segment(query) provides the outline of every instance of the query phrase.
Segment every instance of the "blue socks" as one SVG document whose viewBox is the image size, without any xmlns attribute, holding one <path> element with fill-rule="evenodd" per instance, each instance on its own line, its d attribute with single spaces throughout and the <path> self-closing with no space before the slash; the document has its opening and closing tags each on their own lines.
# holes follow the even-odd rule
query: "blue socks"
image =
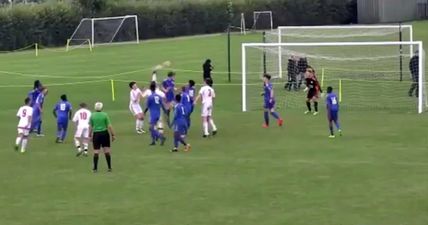
<svg viewBox="0 0 428 225">
<path fill-rule="evenodd" d="M 266 112 L 265 110 L 264 114 L 264 118 L 266 126 L 267 125 L 269 125 L 269 112 Z"/>
</svg>

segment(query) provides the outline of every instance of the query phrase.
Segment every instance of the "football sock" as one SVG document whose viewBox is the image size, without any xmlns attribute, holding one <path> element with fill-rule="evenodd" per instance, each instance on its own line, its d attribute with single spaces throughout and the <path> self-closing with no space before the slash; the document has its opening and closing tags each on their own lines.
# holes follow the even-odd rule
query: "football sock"
<svg viewBox="0 0 428 225">
<path fill-rule="evenodd" d="M 217 128 L 212 118 L 211 119 L 210 117 L 209 122 L 213 131 L 216 131 L 217 129 Z"/>
<path fill-rule="evenodd" d="M 266 126 L 267 125 L 269 125 L 269 113 L 265 111 L 264 114 L 264 118 Z"/>
<path fill-rule="evenodd" d="M 140 120 L 138 119 L 136 119 L 136 130 L 139 130 L 140 128 Z"/>
<path fill-rule="evenodd" d="M 105 153 L 105 157 L 107 162 L 108 168 L 109 169 L 111 169 L 111 154 L 109 153 Z"/>
<path fill-rule="evenodd" d="M 315 113 L 316 112 L 318 112 L 318 102 L 314 102 Z"/>
<path fill-rule="evenodd" d="M 274 118 L 278 120 L 279 118 L 279 116 L 277 112 L 271 112 L 271 114 Z"/>
<path fill-rule="evenodd" d="M 17 146 L 21 144 L 22 137 L 21 139 L 21 137 L 17 137 L 16 140 L 15 144 L 17 145 Z"/>
<path fill-rule="evenodd" d="M 334 135 L 333 126 L 332 122 L 330 120 L 329 124 L 330 134 L 333 135 Z"/>
<path fill-rule="evenodd" d="M 37 134 L 41 134 L 42 121 L 39 121 L 37 125 Z"/>
<path fill-rule="evenodd" d="M 61 140 L 64 140 L 67 134 L 67 130 L 65 129 L 63 129 L 61 135 Z"/>
<path fill-rule="evenodd" d="M 142 120 L 144 119 L 140 120 L 140 124 L 139 128 L 142 129 L 143 129 L 144 125 L 144 120 Z"/>
<path fill-rule="evenodd" d="M 341 129 L 340 124 L 338 120 L 337 120 L 335 121 L 334 121 L 337 129 L 340 130 Z"/>
<path fill-rule="evenodd" d="M 204 135 L 209 135 L 208 128 L 208 123 L 209 122 L 205 121 L 203 123 L 203 129 Z"/>
<path fill-rule="evenodd" d="M 80 144 L 81 145 L 79 140 L 77 140 L 79 139 L 75 137 L 74 139 L 75 145 L 77 148 L 80 148 Z"/>
<path fill-rule="evenodd" d="M 89 147 L 88 143 L 83 143 L 84 149 L 86 152 L 88 149 L 88 145 Z"/>
<path fill-rule="evenodd" d="M 21 144 L 21 151 L 25 151 L 28 141 L 28 139 L 27 138 L 23 138 Z"/>
<path fill-rule="evenodd" d="M 308 111 L 309 111 L 313 110 L 311 109 L 311 105 L 310 102 L 306 102 L 307 107 Z"/>
<path fill-rule="evenodd" d="M 158 138 L 159 134 L 154 127 L 155 126 L 151 126 L 150 129 L 152 140 L 154 141 Z"/>
<path fill-rule="evenodd" d="M 179 134 L 175 133 L 174 138 L 174 147 L 177 148 L 178 148 L 179 140 L 178 141 Z"/>
<path fill-rule="evenodd" d="M 93 170 L 97 170 L 99 156 L 98 153 L 95 153 L 93 157 Z"/>
</svg>

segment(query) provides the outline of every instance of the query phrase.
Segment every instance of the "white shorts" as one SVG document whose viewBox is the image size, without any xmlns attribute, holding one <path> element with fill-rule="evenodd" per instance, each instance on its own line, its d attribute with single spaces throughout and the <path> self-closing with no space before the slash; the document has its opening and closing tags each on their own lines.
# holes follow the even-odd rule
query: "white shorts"
<svg viewBox="0 0 428 225">
<path fill-rule="evenodd" d="M 141 106 L 138 104 L 130 104 L 129 108 L 131 112 L 134 116 L 142 113 L 143 112 Z"/>
<path fill-rule="evenodd" d="M 78 138 L 89 138 L 89 127 L 85 126 L 86 127 L 77 127 L 77 129 L 75 133 L 75 137 Z"/>
<path fill-rule="evenodd" d="M 30 129 L 28 129 L 18 128 L 17 130 L 19 135 L 22 134 L 24 136 L 28 136 L 30 131 Z"/>
<path fill-rule="evenodd" d="M 201 116 L 203 117 L 212 116 L 212 112 L 213 106 L 212 104 L 203 104 L 202 107 Z"/>
</svg>

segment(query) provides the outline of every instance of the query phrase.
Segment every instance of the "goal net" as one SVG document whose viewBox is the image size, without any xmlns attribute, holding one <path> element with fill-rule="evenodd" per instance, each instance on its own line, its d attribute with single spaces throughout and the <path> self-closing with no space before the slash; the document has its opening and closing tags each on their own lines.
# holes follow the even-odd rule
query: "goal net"
<svg viewBox="0 0 428 225">
<path fill-rule="evenodd" d="M 68 46 L 78 46 L 83 45 L 89 40 L 90 44 L 93 46 L 104 44 L 125 43 L 139 43 L 138 20 L 136 15 L 128 15 L 126 16 L 113 17 L 99 18 L 86 18 L 82 19 L 68 41 Z"/>
<path fill-rule="evenodd" d="M 425 54 L 422 47 L 422 42 L 326 42 L 322 43 L 243 43 L 242 48 L 242 111 L 261 110 L 263 105 L 263 100 L 260 94 L 262 90 L 262 74 L 265 72 L 275 77 L 279 72 L 276 64 L 278 56 L 278 50 L 287 62 L 284 67 L 285 77 L 273 79 L 277 106 L 281 108 L 304 110 L 306 95 L 304 91 L 304 75 L 308 64 L 315 69 L 318 81 L 323 89 L 331 85 L 339 96 L 342 109 L 363 110 L 373 110 L 409 112 L 416 111 L 420 113 L 426 110 L 428 106 L 426 94 L 425 65 Z M 412 66 L 413 75 L 410 70 L 410 59 L 414 57 L 417 63 Z M 409 92 L 413 83 L 415 87 L 413 93 Z M 410 56 L 410 47 L 416 51 Z M 284 87 L 286 83 L 291 84 L 285 90 Z M 396 50 L 403 48 L 403 54 Z"/>
<path fill-rule="evenodd" d="M 254 11 L 253 14 L 253 24 L 252 29 L 255 30 L 273 30 L 273 24 L 272 11 Z"/>
<path fill-rule="evenodd" d="M 319 42 L 360 42 L 367 41 L 371 42 L 378 41 L 413 41 L 413 29 L 412 25 L 349 25 L 345 26 L 337 25 L 331 26 L 280 26 L 274 30 L 266 33 L 266 43 L 288 43 Z M 278 76 L 282 77 L 282 69 L 281 67 L 284 62 L 281 57 L 280 50 L 279 52 L 277 65 L 280 72 Z M 412 55 L 414 51 L 411 45 L 406 53 Z M 397 49 L 397 51 L 405 51 L 402 49 Z"/>
</svg>

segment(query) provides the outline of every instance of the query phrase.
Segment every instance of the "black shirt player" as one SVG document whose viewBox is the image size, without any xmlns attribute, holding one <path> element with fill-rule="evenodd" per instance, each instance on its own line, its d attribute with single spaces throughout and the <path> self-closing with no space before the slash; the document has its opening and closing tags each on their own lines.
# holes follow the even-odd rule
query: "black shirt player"
<svg viewBox="0 0 428 225">
<path fill-rule="evenodd" d="M 316 77 L 315 70 L 311 67 L 309 65 L 306 71 L 305 78 L 306 87 L 305 91 L 308 91 L 307 96 L 306 102 L 307 108 L 308 110 L 304 113 L 306 114 L 311 113 L 312 109 L 311 108 L 311 102 L 313 102 L 315 111 L 312 115 L 317 115 L 318 113 L 318 106 L 319 94 L 323 92 L 322 91 L 318 81 Z"/>
<path fill-rule="evenodd" d="M 414 56 L 410 59 L 409 65 L 409 69 L 411 73 L 412 79 L 412 83 L 408 93 L 410 97 L 413 96 L 413 92 L 415 91 L 415 96 L 418 97 L 418 93 L 419 89 L 418 87 L 419 79 L 419 60 L 418 51 L 416 51 Z"/>
<path fill-rule="evenodd" d="M 211 72 L 213 70 L 213 66 L 211 64 L 211 60 L 209 59 L 207 59 L 203 65 L 202 68 L 203 66 L 203 80 L 207 80 L 205 79 L 210 78 L 212 81 Z"/>
</svg>

